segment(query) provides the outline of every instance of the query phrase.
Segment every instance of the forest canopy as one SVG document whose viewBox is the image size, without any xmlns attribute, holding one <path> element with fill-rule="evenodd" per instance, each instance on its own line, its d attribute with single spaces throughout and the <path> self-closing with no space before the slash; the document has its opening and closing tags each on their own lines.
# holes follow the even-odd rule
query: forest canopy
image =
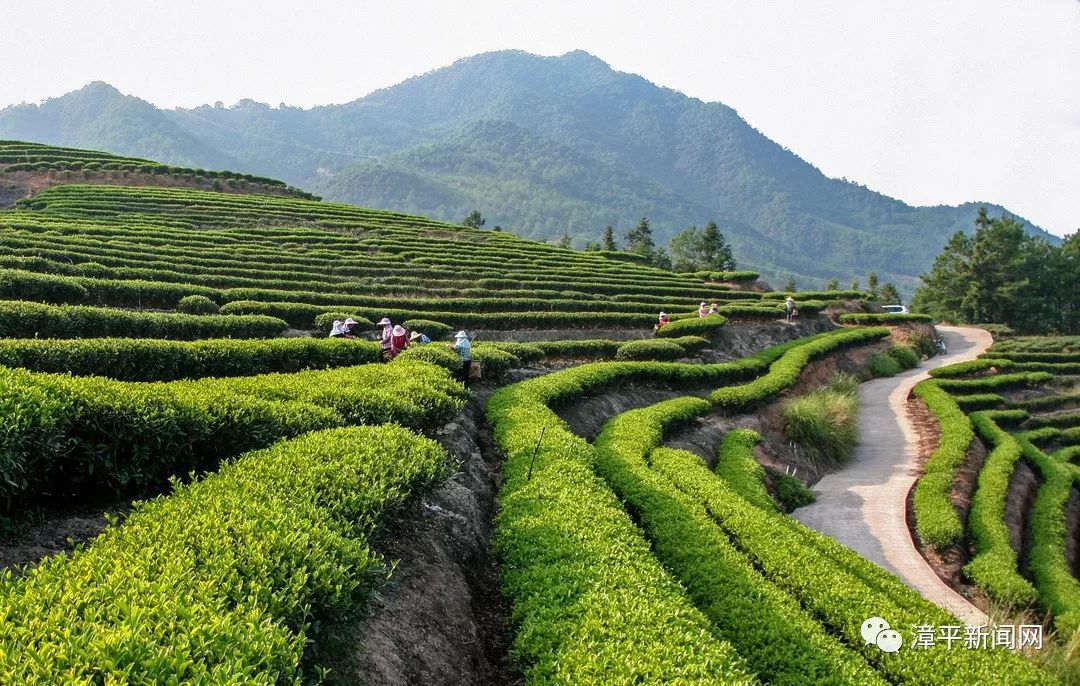
<svg viewBox="0 0 1080 686">
<path fill-rule="evenodd" d="M 1024 232 L 1024 225 L 1009 217 L 990 218 L 985 210 L 981 208 L 975 221 L 975 233 L 970 236 L 959 231 L 952 236 L 927 273 L 920 276 L 924 284 L 917 289 L 912 303 L 915 311 L 931 314 L 939 319 L 964 323 L 1002 323 L 1021 333 L 1080 333 L 1080 232 L 1067 236 L 1058 247 Z"/>
</svg>

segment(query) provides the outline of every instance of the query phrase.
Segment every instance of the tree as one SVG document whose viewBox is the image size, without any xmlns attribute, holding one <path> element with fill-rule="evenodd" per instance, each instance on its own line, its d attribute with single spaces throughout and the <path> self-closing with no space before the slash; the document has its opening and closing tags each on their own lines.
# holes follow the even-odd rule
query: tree
<svg viewBox="0 0 1080 686">
<path fill-rule="evenodd" d="M 828 280 L 824 290 L 831 291 L 839 291 L 839 280 L 835 278 Z"/>
<path fill-rule="evenodd" d="M 735 264 L 732 249 L 714 221 L 709 223 L 703 230 L 692 225 L 675 235 L 669 243 L 672 270 L 682 272 L 707 271 L 728 271 L 734 269 Z"/>
<path fill-rule="evenodd" d="M 670 239 L 669 245 L 671 266 L 675 272 L 692 272 L 704 269 L 703 242 L 703 232 L 694 225 L 681 231 Z"/>
<path fill-rule="evenodd" d="M 853 277 L 850 282 L 849 286 L 851 290 L 858 290 L 859 288 L 859 280 L 855 277 Z"/>
<path fill-rule="evenodd" d="M 603 250 L 612 251 L 619 250 L 614 237 L 614 231 L 613 226 L 609 225 L 605 227 L 602 238 L 602 244 Z"/>
<path fill-rule="evenodd" d="M 474 210 L 468 214 L 462 223 L 462 225 L 469 228 L 478 229 L 482 228 L 486 221 L 482 216 L 479 210 Z"/>
<path fill-rule="evenodd" d="M 877 299 L 879 282 L 876 272 L 871 271 L 869 274 L 867 280 L 868 290 L 871 299 Z"/>
<path fill-rule="evenodd" d="M 584 251 L 589 252 L 599 251 L 602 249 L 601 244 L 594 241 L 588 241 L 585 246 Z"/>
<path fill-rule="evenodd" d="M 651 251 L 649 258 L 649 263 L 653 266 L 667 270 L 672 270 L 672 261 L 667 252 L 662 248 Z"/>
<path fill-rule="evenodd" d="M 714 221 L 710 221 L 705 228 L 701 238 L 701 253 L 704 269 L 719 271 L 729 271 L 735 269 L 735 262 L 732 249 Z"/>
<path fill-rule="evenodd" d="M 651 256 L 655 249 L 655 244 L 653 240 L 651 229 L 647 218 L 642 217 L 637 226 L 626 234 L 627 251 L 641 255 Z"/>
<path fill-rule="evenodd" d="M 564 233 L 557 243 L 558 247 L 568 249 L 571 247 L 571 238 L 568 232 L 564 232 Z"/>
<path fill-rule="evenodd" d="M 796 292 L 796 283 L 794 279 L 789 279 L 785 284 L 782 291 L 788 292 L 792 292 L 790 293 Z"/>
<path fill-rule="evenodd" d="M 990 218 L 984 209 L 980 209 L 974 223 L 975 231 L 970 237 L 961 232 L 954 234 L 926 273 L 920 276 L 923 283 L 916 291 L 912 301 L 912 308 L 945 320 L 972 323 L 1004 323 L 1020 333 L 1080 332 L 1080 319 L 1077 315 L 1077 303 L 1080 299 L 1080 245 L 1075 235 L 1067 237 L 1059 247 L 1026 234 L 1022 224 L 1010 217 Z"/>
<path fill-rule="evenodd" d="M 901 304 L 901 298 L 899 293 L 894 284 L 890 282 L 885 282 L 881 288 L 879 294 L 879 300 L 884 304 Z"/>
</svg>

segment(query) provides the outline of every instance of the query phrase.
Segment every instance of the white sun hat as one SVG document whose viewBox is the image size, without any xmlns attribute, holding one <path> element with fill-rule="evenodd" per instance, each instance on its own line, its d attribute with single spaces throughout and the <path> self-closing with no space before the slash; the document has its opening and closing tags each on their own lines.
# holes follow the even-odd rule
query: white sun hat
<svg viewBox="0 0 1080 686">
<path fill-rule="evenodd" d="M 459 339 L 466 338 L 468 337 L 465 331 L 461 330 L 455 335 L 455 339 Z"/>
</svg>

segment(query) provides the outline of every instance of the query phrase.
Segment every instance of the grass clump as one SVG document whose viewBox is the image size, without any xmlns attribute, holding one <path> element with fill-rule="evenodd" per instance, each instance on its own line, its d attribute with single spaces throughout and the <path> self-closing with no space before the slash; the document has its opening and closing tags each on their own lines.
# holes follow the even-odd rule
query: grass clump
<svg viewBox="0 0 1080 686">
<path fill-rule="evenodd" d="M 901 365 L 894 357 L 887 353 L 879 353 L 872 354 L 867 363 L 868 369 L 873 377 L 889 377 L 894 376 L 902 371 Z"/>
<path fill-rule="evenodd" d="M 803 447 L 813 460 L 841 463 L 848 459 L 858 441 L 857 419 L 858 413 L 857 396 L 848 379 L 841 379 L 838 383 L 804 396 L 787 401 L 781 408 L 785 436 Z"/>
</svg>

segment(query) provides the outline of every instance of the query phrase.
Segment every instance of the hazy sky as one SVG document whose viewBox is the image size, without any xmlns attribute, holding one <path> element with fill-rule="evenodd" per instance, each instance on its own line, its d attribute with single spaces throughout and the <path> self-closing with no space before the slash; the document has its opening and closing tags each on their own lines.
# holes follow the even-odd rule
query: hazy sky
<svg viewBox="0 0 1080 686">
<path fill-rule="evenodd" d="M 1080 228 L 1080 0 L 785 1 L 781 2 L 558 0 L 539 2 L 370 2 L 358 0 L 289 3 L 158 0 L 115 2 L 0 0 L 0 106 L 54 96 L 99 79 L 162 106 L 186 106 L 245 98 L 304 106 L 349 101 L 379 88 L 479 52 L 515 47 L 549 56 L 583 48 L 614 66 L 699 98 L 728 103 L 759 130 L 833 176 L 851 179 L 913 204 L 952 204 L 969 200 L 997 201 L 1059 235 Z"/>
</svg>

